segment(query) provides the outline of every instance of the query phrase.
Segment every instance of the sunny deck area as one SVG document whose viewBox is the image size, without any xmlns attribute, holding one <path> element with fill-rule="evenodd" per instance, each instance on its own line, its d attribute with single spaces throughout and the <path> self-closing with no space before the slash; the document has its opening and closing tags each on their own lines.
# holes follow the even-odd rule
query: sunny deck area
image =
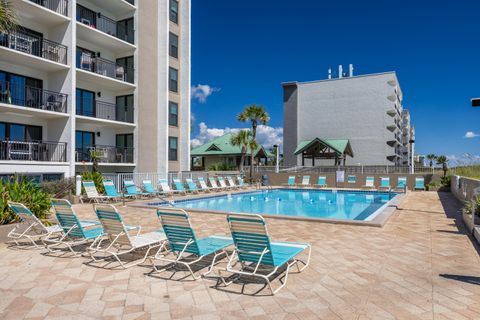
<svg viewBox="0 0 480 320">
<path fill-rule="evenodd" d="M 152 276 L 147 275 L 151 269 L 149 265 L 135 267 L 125 270 L 109 270 L 86 265 L 87 258 L 62 258 L 42 255 L 42 251 L 10 249 L 0 243 L 0 319 L 38 318 L 59 319 L 73 317 L 77 319 L 218 319 L 237 318 L 274 319 L 480 319 L 480 264 L 479 251 L 465 233 L 458 211 L 461 206 L 450 193 L 411 192 L 384 228 L 267 219 L 269 231 L 274 240 L 309 242 L 313 247 L 311 265 L 301 274 L 290 274 L 287 286 L 275 296 L 261 296 L 266 290 L 260 292 L 260 296 L 251 296 L 263 285 L 248 283 L 243 287 L 239 284 L 217 289 L 215 279 L 177 281 L 185 274 L 179 271 L 169 280 L 170 272 Z M 212 214 L 193 214 L 192 221 L 198 235 L 229 234 L 224 216 Z M 123 208 L 119 207 L 127 224 L 142 225 L 146 231 L 161 227 L 152 209 Z M 77 205 L 77 210 L 84 218 L 95 218 L 91 205 Z"/>
</svg>

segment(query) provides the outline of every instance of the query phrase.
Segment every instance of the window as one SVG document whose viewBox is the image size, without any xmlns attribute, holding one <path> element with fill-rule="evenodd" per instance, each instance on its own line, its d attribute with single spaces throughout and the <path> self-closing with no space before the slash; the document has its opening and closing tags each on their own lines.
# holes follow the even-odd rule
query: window
<svg viewBox="0 0 480 320">
<path fill-rule="evenodd" d="M 178 36 L 170 32 L 169 35 L 169 53 L 171 57 L 178 58 Z"/>
<path fill-rule="evenodd" d="M 94 60 L 96 57 L 96 53 L 92 51 L 80 47 L 76 47 L 76 66 L 77 68 L 89 71 L 94 71 Z"/>
<path fill-rule="evenodd" d="M 133 163 L 134 161 L 134 151 L 133 146 L 134 148 L 134 143 L 133 134 L 117 134 L 116 137 L 116 149 L 117 147 L 116 153 L 117 161 L 121 163 Z"/>
<path fill-rule="evenodd" d="M 94 117 L 96 116 L 95 107 L 95 93 L 91 91 L 81 89 L 77 88 L 76 91 L 76 114 L 85 116 Z"/>
<path fill-rule="evenodd" d="M 116 99 L 116 120 L 119 121 L 127 122 L 132 123 L 134 122 L 134 109 L 133 105 L 134 99 L 133 95 L 126 95 L 122 96 L 117 96 Z"/>
<path fill-rule="evenodd" d="M 116 64 L 124 69 L 125 70 L 122 70 L 117 67 L 116 73 L 117 77 L 122 75 L 123 72 L 123 80 L 130 83 L 134 83 L 134 57 L 132 56 L 128 56 L 130 57 L 119 58 L 116 60 Z"/>
<path fill-rule="evenodd" d="M 178 138 L 176 137 L 169 137 L 169 151 L 168 155 L 169 161 L 177 161 L 178 155 Z"/>
<path fill-rule="evenodd" d="M 0 122 L 0 140 L 23 141 L 42 141 L 42 126 L 36 126 L 4 122 Z"/>
<path fill-rule="evenodd" d="M 134 43 L 134 22 L 133 18 L 127 18 L 129 19 L 122 20 L 117 22 L 117 37 L 123 40 L 132 44 Z"/>
<path fill-rule="evenodd" d="M 178 1 L 176 0 L 170 0 L 170 21 L 174 22 L 174 23 L 178 24 Z"/>
<path fill-rule="evenodd" d="M 94 132 L 80 131 L 76 131 L 75 141 L 75 145 L 77 156 L 77 161 L 90 161 L 90 150 L 93 146 L 94 148 L 95 140 Z"/>
<path fill-rule="evenodd" d="M 169 90 L 173 92 L 178 92 L 178 70 L 175 69 L 171 67 L 169 69 Z"/>
<path fill-rule="evenodd" d="M 170 101 L 169 104 L 169 125 L 174 126 L 178 126 L 178 104 Z"/>
<path fill-rule="evenodd" d="M 22 106 L 37 108 L 43 105 L 43 101 L 42 90 L 43 84 L 42 80 L 23 76 L 7 72 L 0 71 L 0 102 Z M 5 92 L 9 94 L 1 94 Z"/>
</svg>

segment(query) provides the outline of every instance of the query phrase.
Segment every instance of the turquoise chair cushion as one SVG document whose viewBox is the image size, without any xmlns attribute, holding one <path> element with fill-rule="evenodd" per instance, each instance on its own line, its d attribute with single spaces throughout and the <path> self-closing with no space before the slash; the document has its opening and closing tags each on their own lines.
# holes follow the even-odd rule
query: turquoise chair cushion
<svg viewBox="0 0 480 320">
<path fill-rule="evenodd" d="M 270 245 L 272 251 L 273 261 L 273 265 L 276 267 L 281 266 L 291 260 L 307 248 L 309 246 L 305 244 L 296 243 L 282 242 L 271 242 Z"/>
<path fill-rule="evenodd" d="M 202 256 L 206 256 L 207 255 L 212 254 L 233 244 L 233 242 L 232 238 L 227 237 L 215 236 L 210 236 L 205 238 L 204 238 L 197 241 L 197 245 L 199 250 L 199 254 Z"/>
</svg>

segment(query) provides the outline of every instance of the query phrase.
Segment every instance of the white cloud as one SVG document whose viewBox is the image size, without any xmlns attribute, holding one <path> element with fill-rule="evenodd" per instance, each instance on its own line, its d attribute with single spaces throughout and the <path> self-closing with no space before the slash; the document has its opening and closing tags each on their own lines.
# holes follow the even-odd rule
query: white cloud
<svg viewBox="0 0 480 320">
<path fill-rule="evenodd" d="M 201 103 L 206 103 L 208 97 L 212 95 L 215 92 L 217 92 L 221 90 L 218 88 L 210 87 L 212 86 L 199 84 L 191 87 L 191 95 L 192 99 L 196 99 Z"/>
<path fill-rule="evenodd" d="M 244 128 L 232 128 L 228 127 L 224 128 L 209 128 L 205 122 L 201 122 L 199 125 L 199 133 L 195 137 L 191 139 L 191 143 L 192 147 L 197 147 L 206 143 L 211 140 L 224 135 L 228 133 L 235 133 Z M 275 144 L 279 145 L 283 145 L 283 128 L 279 127 L 273 127 L 266 125 L 259 125 L 257 128 L 257 142 L 263 145 L 266 149 L 270 149 Z"/>
<path fill-rule="evenodd" d="M 465 154 L 457 155 L 453 154 L 451 155 L 447 155 L 447 158 L 449 162 L 449 167 L 461 166 L 477 164 L 480 164 L 480 155 L 475 155 L 467 153 L 463 153 Z"/>
<path fill-rule="evenodd" d="M 480 134 L 478 134 L 472 131 L 468 131 L 466 132 L 464 137 L 467 138 L 475 138 L 479 136 L 480 136 Z"/>
</svg>

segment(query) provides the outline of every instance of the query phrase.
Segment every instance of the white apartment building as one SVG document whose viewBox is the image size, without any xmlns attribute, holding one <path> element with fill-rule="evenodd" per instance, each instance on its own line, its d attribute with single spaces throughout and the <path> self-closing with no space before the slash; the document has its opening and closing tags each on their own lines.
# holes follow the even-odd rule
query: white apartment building
<svg viewBox="0 0 480 320">
<path fill-rule="evenodd" d="M 45 180 L 71 176 L 90 168 L 93 156 L 98 159 L 100 171 L 107 173 L 189 171 L 190 107 L 190 0 L 11 0 L 18 15 L 19 28 L 10 34 L 0 34 L 0 176 L 15 173 L 32 175 Z"/>
<path fill-rule="evenodd" d="M 395 72 L 390 72 L 353 76 L 352 65 L 348 75 L 343 73 L 343 68 L 339 66 L 339 77 L 332 77 L 330 72 L 328 79 L 308 82 L 289 82 L 283 84 L 284 98 L 284 160 L 286 165 L 312 165 L 311 161 L 305 162 L 296 149 L 307 141 L 315 139 L 348 139 L 353 151 L 353 158 L 346 159 L 346 165 L 385 165 L 406 166 L 410 165 L 413 151 L 414 129 L 410 122 L 410 114 L 402 106 L 403 94 Z M 315 165 L 334 165 L 333 161 L 327 160 L 316 161 Z"/>
</svg>

